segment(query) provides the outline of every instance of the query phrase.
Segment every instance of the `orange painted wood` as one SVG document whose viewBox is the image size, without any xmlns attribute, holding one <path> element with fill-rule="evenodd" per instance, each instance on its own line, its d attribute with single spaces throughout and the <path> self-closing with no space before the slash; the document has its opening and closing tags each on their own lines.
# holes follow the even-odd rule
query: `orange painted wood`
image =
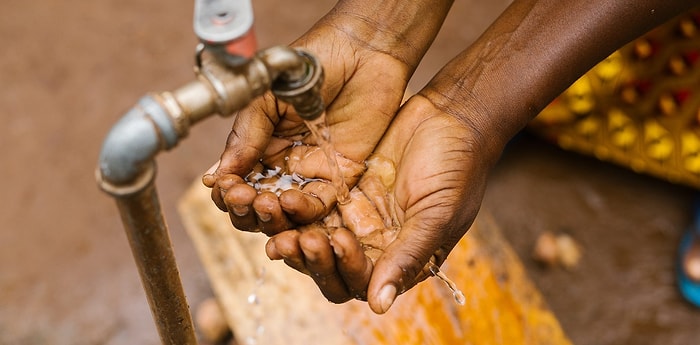
<svg viewBox="0 0 700 345">
<path fill-rule="evenodd" d="M 236 339 L 241 343 L 252 340 L 259 344 L 500 344 L 570 344 L 556 319 L 537 290 L 527 276 L 521 263 L 486 212 L 482 212 L 472 228 L 455 249 L 442 268 L 466 295 L 466 303 L 463 307 L 455 303 L 449 289 L 436 278 L 430 278 L 398 298 L 391 310 L 385 315 L 374 315 L 365 303 L 357 301 L 336 305 L 327 302 L 310 279 L 278 262 L 269 262 L 263 251 L 265 235 L 245 233 L 233 229 L 226 214 L 215 208 L 209 198 L 209 191 L 196 183 L 180 202 L 180 214 L 187 230 L 195 245 Z"/>
</svg>

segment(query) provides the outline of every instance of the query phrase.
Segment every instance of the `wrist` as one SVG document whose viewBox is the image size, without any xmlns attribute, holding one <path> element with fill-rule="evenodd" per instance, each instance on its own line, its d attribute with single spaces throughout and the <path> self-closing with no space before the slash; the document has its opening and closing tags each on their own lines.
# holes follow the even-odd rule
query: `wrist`
<svg viewBox="0 0 700 345">
<path fill-rule="evenodd" d="M 321 20 L 320 24 L 326 24 L 347 35 L 352 39 L 358 41 L 366 48 L 389 55 L 409 66 L 411 70 L 415 69 L 437 34 L 454 0 L 439 0 L 435 1 L 423 0 L 388 0 L 384 1 L 368 0 L 340 0 L 334 8 Z"/>
<path fill-rule="evenodd" d="M 496 120 L 497 111 L 495 106 L 481 101 L 482 98 L 468 90 L 462 90 L 458 93 L 451 90 L 441 90 L 428 86 L 411 99 L 425 99 L 432 109 L 431 113 L 423 110 L 422 114 L 439 113 L 448 116 L 456 120 L 464 130 L 462 139 L 470 145 L 469 151 L 485 166 L 490 167 L 494 165 L 500 157 L 505 146 L 519 129 L 510 128 L 512 123 Z"/>
<path fill-rule="evenodd" d="M 596 0 L 585 2 L 570 0 L 551 1 L 545 0 L 514 1 L 475 43 L 456 57 L 435 76 L 421 93 L 444 111 L 472 124 L 485 137 L 497 142 L 500 149 L 551 101 L 591 67 L 627 42 L 700 1 L 673 1 L 650 0 L 640 1 L 637 7 L 623 2 Z"/>
</svg>

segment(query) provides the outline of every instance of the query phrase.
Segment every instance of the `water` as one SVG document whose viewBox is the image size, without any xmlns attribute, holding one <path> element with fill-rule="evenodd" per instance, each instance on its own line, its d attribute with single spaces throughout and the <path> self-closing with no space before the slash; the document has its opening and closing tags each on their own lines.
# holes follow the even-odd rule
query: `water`
<svg viewBox="0 0 700 345">
<path fill-rule="evenodd" d="M 260 172 L 251 172 L 245 179 L 246 183 L 261 192 L 266 191 L 272 192 L 279 196 L 285 191 L 294 188 L 299 189 L 309 182 L 316 181 L 320 181 L 320 179 L 306 178 L 296 173 L 288 174 L 283 171 L 281 167 L 276 167 L 273 169 L 267 169 Z"/>
<path fill-rule="evenodd" d="M 323 151 L 327 159 L 330 171 L 330 181 L 336 191 L 337 200 L 339 204 L 343 205 L 350 202 L 349 190 L 342 173 L 337 162 L 337 158 L 338 154 L 331 142 L 330 130 L 327 124 L 326 113 L 324 112 L 317 118 L 310 121 L 304 121 L 314 136 L 319 146 Z"/>
<path fill-rule="evenodd" d="M 338 203 L 342 205 L 350 203 L 349 190 L 337 162 L 337 158 L 338 154 L 332 144 L 329 127 L 328 128 L 325 111 L 319 117 L 314 120 L 309 121 L 305 121 L 307 126 L 315 137 L 319 147 L 323 150 L 327 158 L 331 176 L 330 180 L 336 190 Z M 429 267 L 431 274 L 443 281 L 452 292 L 455 302 L 460 305 L 465 305 L 466 299 L 462 291 L 457 287 L 455 283 L 448 278 L 434 263 L 430 263 Z"/>
<path fill-rule="evenodd" d="M 453 295 L 455 302 L 460 305 L 465 305 L 466 299 L 462 291 L 457 287 L 455 283 L 448 278 L 440 269 L 437 265 L 431 262 L 429 268 L 432 275 L 438 278 L 446 284 L 446 285 L 451 291 Z"/>
<path fill-rule="evenodd" d="M 259 293 L 260 289 L 265 282 L 265 275 L 266 271 L 263 266 L 258 273 L 256 281 L 253 290 L 247 299 L 248 304 L 253 308 L 254 328 L 253 332 L 244 339 L 246 345 L 257 345 L 259 339 L 263 334 L 265 329 L 263 323 L 261 304 Z"/>
</svg>

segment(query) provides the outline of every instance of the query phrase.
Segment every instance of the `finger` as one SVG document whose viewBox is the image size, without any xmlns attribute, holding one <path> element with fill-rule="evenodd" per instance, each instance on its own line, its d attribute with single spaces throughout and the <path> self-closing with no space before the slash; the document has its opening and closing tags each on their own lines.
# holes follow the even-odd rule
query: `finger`
<svg viewBox="0 0 700 345">
<path fill-rule="evenodd" d="M 361 238 L 385 229 L 385 225 L 383 219 L 369 199 L 358 188 L 354 188 L 349 194 L 350 202 L 337 207 L 342 215 L 343 222 L 356 236 Z M 380 243 L 376 243 L 380 247 L 384 247 Z"/>
<path fill-rule="evenodd" d="M 258 161 L 263 154 L 273 132 L 275 124 L 279 121 L 279 115 L 276 110 L 274 97 L 269 93 L 254 101 L 247 107 L 242 110 L 236 115 L 232 129 L 228 137 L 225 149 L 221 156 L 220 165 L 215 175 L 230 174 L 245 175 Z"/>
<path fill-rule="evenodd" d="M 370 307 L 375 313 L 382 314 L 388 311 L 397 296 L 416 284 L 418 276 L 424 278 L 423 269 L 437 250 L 435 235 L 436 231 L 424 231 L 427 229 L 415 229 L 405 224 L 396 240 L 387 247 L 375 264 L 372 277 L 368 289 L 368 300 Z"/>
<path fill-rule="evenodd" d="M 224 196 L 231 187 L 236 184 L 244 182 L 243 179 L 236 175 L 231 174 L 227 174 L 215 179 L 211 192 L 211 198 L 214 202 L 218 208 L 225 212 L 228 212 L 228 209 L 224 200 Z"/>
<path fill-rule="evenodd" d="M 228 185 L 224 183 L 230 181 L 231 186 L 226 191 L 223 198 L 232 223 L 237 229 L 245 231 L 259 231 L 256 216 L 251 207 L 258 194 L 254 188 L 246 183 L 240 177 L 233 175 L 229 176 L 235 176 L 220 183 L 220 185 Z"/>
<path fill-rule="evenodd" d="M 386 178 L 382 178 L 376 171 L 370 171 L 371 167 L 368 170 L 359 182 L 357 186 L 363 193 L 369 199 L 376 209 L 379 215 L 383 220 L 385 228 L 391 228 L 394 222 L 390 208 L 388 194 L 389 196 L 388 189 L 393 185 L 393 180 Z M 385 170 L 388 170 L 388 174 L 395 174 L 393 167 L 393 165 L 385 164 L 391 168 L 381 168 L 374 169 L 381 173 Z M 369 161 L 376 161 L 379 159 L 375 158 Z M 390 181 L 383 182 L 388 179 Z"/>
<path fill-rule="evenodd" d="M 331 234 L 330 242 L 334 252 L 336 260 L 336 265 L 341 276 L 347 287 L 349 293 L 354 299 L 366 300 L 367 293 L 367 289 L 371 275 L 373 266 L 370 258 L 365 255 L 361 244 L 352 232 L 343 228 L 339 228 Z"/>
<path fill-rule="evenodd" d="M 224 200 L 224 196 L 228 191 L 233 186 L 240 183 L 244 183 L 244 180 L 240 176 L 232 174 L 226 174 L 218 178 L 212 188 L 211 194 L 211 198 L 220 210 L 228 213 L 228 209 Z"/>
<path fill-rule="evenodd" d="M 322 148 L 318 146 L 305 147 L 299 146 L 293 149 L 289 156 L 291 158 L 287 161 L 289 169 L 305 177 L 318 178 L 330 181 L 339 178 L 329 165 L 328 157 Z M 365 155 L 361 161 L 357 162 L 347 158 L 337 151 L 334 157 L 338 168 L 342 175 L 344 181 L 349 188 L 353 187 L 366 168 L 364 162 Z M 303 157 L 301 160 L 296 157 Z M 313 145 L 318 145 L 314 141 Z M 344 152 L 347 147 L 343 147 Z"/>
<path fill-rule="evenodd" d="M 216 177 L 214 174 L 216 170 L 219 166 L 220 164 L 220 160 L 214 164 L 203 174 L 202 178 L 202 182 L 206 187 L 211 188 L 215 185 L 216 181 Z"/>
<path fill-rule="evenodd" d="M 253 208 L 257 217 L 257 221 L 261 231 L 268 236 L 272 236 L 289 228 L 291 224 L 282 210 L 278 198 L 275 193 L 269 192 L 263 192 L 257 196 L 253 202 Z"/>
<path fill-rule="evenodd" d="M 327 235 L 321 231 L 315 230 L 309 230 L 302 233 L 299 238 L 299 244 L 304 254 L 306 268 L 308 269 L 312 278 L 326 298 L 333 303 L 342 303 L 348 301 L 351 297 L 341 277 L 336 269 L 336 265 L 333 250 Z"/>
<path fill-rule="evenodd" d="M 301 233 L 295 230 L 289 230 L 278 234 L 270 238 L 267 243 L 265 248 L 267 256 L 272 260 L 283 260 L 290 267 L 306 275 L 310 275 L 310 273 L 305 266 L 303 253 L 299 244 L 299 237 Z"/>
<path fill-rule="evenodd" d="M 295 190 L 287 190 L 280 195 L 280 204 L 282 208 L 293 222 L 301 224 L 308 224 L 320 219 L 328 214 L 329 212 L 336 203 L 336 190 L 329 183 L 318 181 L 306 183 L 301 191 Z"/>
<path fill-rule="evenodd" d="M 226 190 L 225 190 L 219 186 L 219 180 L 216 180 L 213 185 L 210 193 L 211 197 L 212 200 L 217 207 L 218 208 L 222 211 L 226 212 L 228 211 L 226 206 L 223 200 L 223 195 L 225 194 Z"/>
</svg>

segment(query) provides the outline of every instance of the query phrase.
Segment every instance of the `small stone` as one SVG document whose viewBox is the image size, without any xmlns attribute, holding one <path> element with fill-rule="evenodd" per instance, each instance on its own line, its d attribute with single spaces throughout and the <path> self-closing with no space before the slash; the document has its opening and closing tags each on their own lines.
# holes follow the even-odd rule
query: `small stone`
<svg viewBox="0 0 700 345">
<path fill-rule="evenodd" d="M 568 270 L 573 269 L 579 264 L 582 254 L 581 247 L 570 235 L 564 234 L 555 234 L 545 230 L 538 238 L 533 251 L 533 259 L 537 262 L 549 267 L 560 266 Z"/>
<path fill-rule="evenodd" d="M 205 340 L 212 343 L 218 343 L 224 340 L 231 332 L 229 327 L 226 321 L 222 310 L 215 298 L 208 298 L 198 305 L 195 317 L 196 329 L 203 338 Z"/>
<path fill-rule="evenodd" d="M 565 234 L 561 234 L 556 237 L 556 242 L 558 261 L 560 265 L 567 269 L 572 269 L 578 266 L 579 262 L 581 258 L 581 248 L 579 244 L 570 236 Z"/>
<path fill-rule="evenodd" d="M 533 255 L 533 259 L 537 262 L 549 267 L 556 266 L 558 258 L 557 249 L 556 237 L 552 232 L 546 231 L 539 235 L 534 248 Z"/>
</svg>

